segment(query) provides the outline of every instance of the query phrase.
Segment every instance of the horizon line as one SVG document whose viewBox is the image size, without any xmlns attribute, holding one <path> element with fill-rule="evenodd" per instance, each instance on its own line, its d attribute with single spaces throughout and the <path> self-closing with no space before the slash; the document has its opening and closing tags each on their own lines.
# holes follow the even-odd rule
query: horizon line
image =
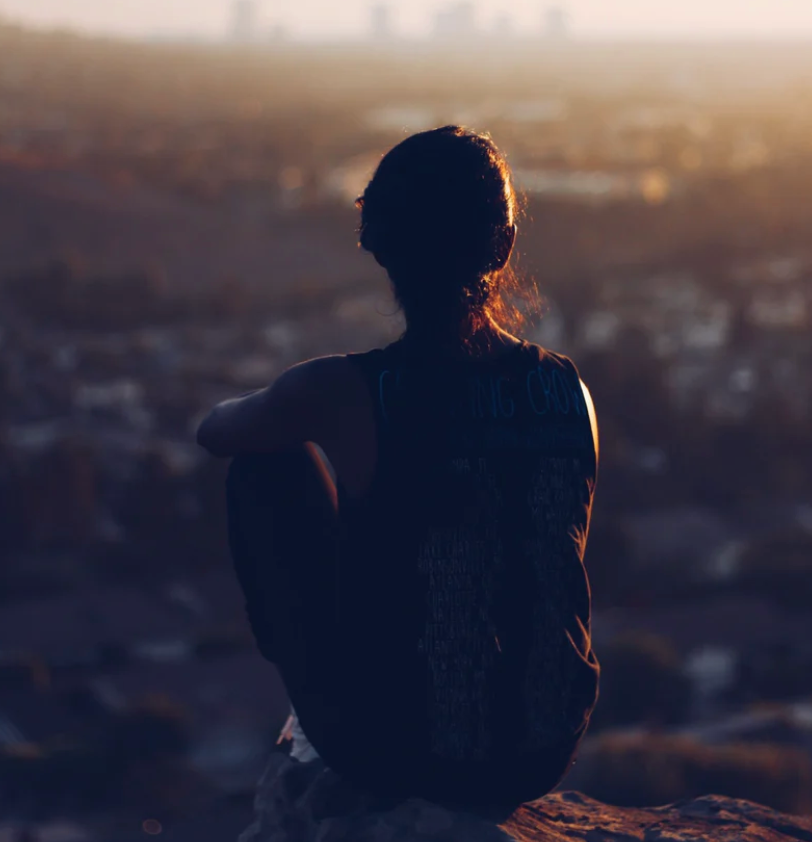
<svg viewBox="0 0 812 842">
<path fill-rule="evenodd" d="M 769 32 L 753 32 L 749 30 L 709 31 L 681 30 L 669 32 L 660 29 L 616 31 L 573 29 L 562 35 L 548 33 L 541 27 L 534 29 L 518 25 L 511 33 L 500 33 L 484 28 L 467 35 L 441 37 L 432 32 L 400 32 L 396 30 L 383 37 L 368 30 L 342 32 L 332 35 L 321 33 L 306 34 L 297 29 L 288 29 L 283 22 L 272 23 L 257 33 L 257 38 L 243 41 L 230 37 L 226 30 L 221 33 L 171 29 L 154 29 L 130 32 L 116 29 L 99 29 L 60 23 L 42 24 L 0 12 L 0 27 L 9 26 L 39 34 L 66 34 L 94 40 L 113 40 L 136 44 L 163 42 L 206 46 L 267 47 L 285 43 L 289 45 L 314 46 L 374 45 L 382 47 L 415 46 L 462 47 L 489 41 L 495 44 L 514 43 L 572 46 L 597 44 L 666 45 L 682 46 L 804 44 L 812 41 L 812 31 L 776 30 Z"/>
</svg>

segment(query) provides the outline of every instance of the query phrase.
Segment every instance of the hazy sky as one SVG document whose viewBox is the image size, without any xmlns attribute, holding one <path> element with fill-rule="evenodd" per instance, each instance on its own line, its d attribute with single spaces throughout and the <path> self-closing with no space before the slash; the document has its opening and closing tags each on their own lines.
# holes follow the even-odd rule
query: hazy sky
<svg viewBox="0 0 812 842">
<path fill-rule="evenodd" d="M 587 35 L 717 35 L 812 36 L 812 0 L 570 0 L 562 4 L 569 10 L 574 30 Z M 224 31 L 228 20 L 231 0 L 0 0 L 0 13 L 39 24 L 59 24 L 88 29 L 138 35 L 167 31 L 215 35 Z M 337 35 L 363 32 L 369 17 L 370 0 L 258 0 L 265 20 L 283 23 L 292 33 L 322 37 L 333 33 Z M 546 4 L 543 0 L 479 0 L 477 6 L 481 23 L 486 24 L 502 12 L 510 13 L 518 24 L 537 26 Z M 404 32 L 416 33 L 427 29 L 433 10 L 446 4 L 446 0 L 390 0 L 400 27 Z"/>
</svg>

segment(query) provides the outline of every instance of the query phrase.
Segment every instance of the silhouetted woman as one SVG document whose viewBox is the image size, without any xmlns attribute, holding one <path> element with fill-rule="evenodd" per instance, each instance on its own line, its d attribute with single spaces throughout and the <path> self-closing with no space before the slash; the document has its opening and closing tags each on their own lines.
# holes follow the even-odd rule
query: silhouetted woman
<svg viewBox="0 0 812 842">
<path fill-rule="evenodd" d="M 232 551 L 258 645 L 266 658 L 279 666 L 297 714 L 292 730 L 301 744 L 303 731 L 326 765 L 362 787 L 388 796 L 418 796 L 452 805 L 509 808 L 544 795 L 560 781 L 571 763 L 597 697 L 598 667 L 590 642 L 590 595 L 583 560 L 597 469 L 597 428 L 589 395 L 571 360 L 514 337 L 499 326 L 510 309 L 510 258 L 516 235 L 516 199 L 507 163 L 488 137 L 452 126 L 411 136 L 385 155 L 358 205 L 361 211 L 360 244 L 386 270 L 408 326 L 402 339 L 380 350 L 311 360 L 289 369 L 268 389 L 219 405 L 199 428 L 199 443 L 217 456 L 236 456 L 228 483 Z M 321 446 L 337 476 L 336 483 L 312 443 Z"/>
</svg>

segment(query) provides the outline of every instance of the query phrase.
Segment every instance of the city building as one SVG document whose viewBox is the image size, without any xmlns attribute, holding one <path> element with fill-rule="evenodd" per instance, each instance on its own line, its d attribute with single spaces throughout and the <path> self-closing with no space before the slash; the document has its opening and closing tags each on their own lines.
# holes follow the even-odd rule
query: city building
<svg viewBox="0 0 812 842">
<path fill-rule="evenodd" d="M 502 12 L 495 19 L 493 27 L 493 32 L 496 37 L 501 38 L 510 38 L 515 35 L 515 30 L 513 18 L 506 12 Z"/>
<path fill-rule="evenodd" d="M 569 16 L 567 10 L 561 6 L 554 5 L 547 8 L 544 14 L 544 34 L 547 39 L 554 40 L 565 40 L 569 35 Z"/>
<path fill-rule="evenodd" d="M 282 23 L 275 23 L 268 29 L 268 40 L 273 43 L 278 43 L 286 41 L 288 39 L 289 33 L 287 27 Z"/>
<path fill-rule="evenodd" d="M 240 43 L 249 43 L 257 40 L 259 27 L 258 14 L 258 5 L 256 0 L 234 0 L 232 6 L 230 32 L 231 40 Z"/>
<path fill-rule="evenodd" d="M 442 8 L 436 13 L 434 21 L 434 32 L 436 37 L 445 40 L 462 40 L 473 37 L 476 33 L 476 10 L 473 2 L 458 2 Z"/>
<path fill-rule="evenodd" d="M 393 35 L 393 18 L 391 6 L 384 3 L 379 3 L 372 6 L 370 14 L 371 30 L 371 34 L 374 40 L 381 41 L 390 39 Z"/>
</svg>

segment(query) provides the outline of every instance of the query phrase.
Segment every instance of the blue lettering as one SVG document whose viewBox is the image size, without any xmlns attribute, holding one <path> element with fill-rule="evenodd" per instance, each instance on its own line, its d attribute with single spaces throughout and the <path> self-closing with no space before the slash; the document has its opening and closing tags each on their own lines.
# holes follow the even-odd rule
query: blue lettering
<svg viewBox="0 0 812 842">
<path fill-rule="evenodd" d="M 564 414 L 569 414 L 570 405 L 569 388 L 558 370 L 552 372 L 552 381 L 555 400 L 559 413 Z"/>
<path fill-rule="evenodd" d="M 539 379 L 546 401 L 547 410 L 549 410 L 551 403 L 551 399 L 556 399 L 552 392 L 552 383 L 549 375 L 539 367 L 538 374 Z"/>
<path fill-rule="evenodd" d="M 568 376 L 558 370 L 548 373 L 541 366 L 527 374 L 527 390 L 531 408 L 536 415 L 546 415 L 552 408 L 557 414 L 568 415 L 573 411 L 580 416 L 588 415 L 587 404 L 578 380 L 577 385 L 574 389 Z"/>
</svg>

